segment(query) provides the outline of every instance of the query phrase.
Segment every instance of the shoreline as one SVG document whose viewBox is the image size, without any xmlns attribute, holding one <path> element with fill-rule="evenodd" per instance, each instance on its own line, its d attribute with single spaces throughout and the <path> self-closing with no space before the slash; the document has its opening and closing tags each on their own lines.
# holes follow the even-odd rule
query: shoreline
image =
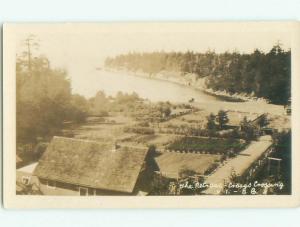
<svg viewBox="0 0 300 227">
<path fill-rule="evenodd" d="M 140 72 L 136 72 L 125 70 L 119 70 L 112 68 L 105 68 L 102 70 L 106 71 L 120 73 L 125 73 L 129 75 L 148 79 L 152 79 L 169 82 L 173 83 L 187 87 L 190 87 L 194 89 L 202 92 L 206 94 L 214 97 L 222 101 L 231 102 L 246 102 L 251 101 L 262 102 L 266 104 L 269 104 L 267 100 L 262 98 L 254 97 L 248 95 L 242 94 L 237 94 L 231 95 L 224 91 L 214 91 L 211 89 L 206 87 L 205 82 L 205 78 L 197 78 L 196 74 L 189 73 L 182 76 L 182 74 L 178 72 L 164 71 L 150 75 L 148 73 Z"/>
<path fill-rule="evenodd" d="M 200 103 L 191 101 L 189 103 L 194 105 L 200 108 L 204 108 L 210 111 L 210 112 L 214 112 L 218 109 L 238 111 L 242 112 L 257 113 L 268 113 L 275 116 L 280 116 L 285 115 L 285 110 L 283 105 L 278 105 L 269 103 L 265 100 L 254 98 L 242 99 L 242 101 L 238 100 L 233 96 L 227 96 L 220 92 L 212 92 L 208 89 L 205 89 L 204 85 L 205 79 L 203 78 L 197 80 L 197 82 L 192 85 L 192 80 L 195 75 L 184 75 L 185 79 L 179 72 L 167 72 L 155 74 L 149 76 L 149 74 L 138 72 L 132 72 L 125 70 L 118 70 L 109 68 L 105 68 L 102 70 L 112 73 L 126 74 L 126 75 L 134 77 L 139 77 L 145 79 L 154 80 L 177 84 L 177 85 L 186 87 L 202 93 L 213 98 L 219 102 L 206 102 Z"/>
</svg>

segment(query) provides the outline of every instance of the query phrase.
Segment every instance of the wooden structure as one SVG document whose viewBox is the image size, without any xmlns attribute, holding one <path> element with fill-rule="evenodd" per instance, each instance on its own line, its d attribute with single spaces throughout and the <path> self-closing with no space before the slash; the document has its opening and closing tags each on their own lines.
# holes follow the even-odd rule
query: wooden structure
<svg viewBox="0 0 300 227">
<path fill-rule="evenodd" d="M 137 194 L 139 190 L 137 184 L 141 175 L 144 170 L 144 162 L 148 149 L 144 147 L 129 147 L 115 146 L 115 144 L 107 144 L 84 140 L 60 137 L 54 137 L 41 158 L 34 172 L 38 178 L 40 183 L 40 189 L 44 195 L 79 195 L 83 196 L 90 195 L 124 195 Z"/>
</svg>

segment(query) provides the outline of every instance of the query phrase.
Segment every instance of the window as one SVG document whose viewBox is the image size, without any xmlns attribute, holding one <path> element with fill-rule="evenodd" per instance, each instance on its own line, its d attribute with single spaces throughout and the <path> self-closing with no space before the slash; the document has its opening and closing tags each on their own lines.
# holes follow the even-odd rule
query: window
<svg viewBox="0 0 300 227">
<path fill-rule="evenodd" d="M 96 190 L 92 188 L 79 187 L 79 192 L 80 196 L 91 196 L 96 195 Z"/>
<path fill-rule="evenodd" d="M 88 189 L 87 188 L 79 187 L 79 192 L 80 196 L 87 196 L 88 194 Z"/>
<path fill-rule="evenodd" d="M 96 195 L 96 190 L 92 188 L 89 188 L 88 190 L 88 194 L 89 196 Z"/>
<path fill-rule="evenodd" d="M 25 185 L 29 185 L 30 181 L 30 177 L 28 176 L 22 176 L 22 183 Z"/>
<path fill-rule="evenodd" d="M 56 188 L 56 182 L 54 181 L 48 180 L 47 183 L 47 187 L 50 188 Z"/>
</svg>

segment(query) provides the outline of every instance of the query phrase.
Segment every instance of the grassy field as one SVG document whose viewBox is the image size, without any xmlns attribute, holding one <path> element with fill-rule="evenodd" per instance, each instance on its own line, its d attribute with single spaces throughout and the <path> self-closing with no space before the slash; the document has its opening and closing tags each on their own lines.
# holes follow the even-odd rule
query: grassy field
<svg viewBox="0 0 300 227">
<path fill-rule="evenodd" d="M 170 125 L 175 126 L 181 126 L 198 127 L 205 128 L 206 126 L 207 120 L 207 116 L 211 113 L 203 110 L 198 110 L 200 111 L 190 113 L 183 116 L 180 116 L 167 121 L 160 124 L 161 127 L 169 127 Z"/>
<path fill-rule="evenodd" d="M 92 117 L 88 118 L 86 122 L 76 127 L 65 131 L 66 134 L 72 134 L 72 137 L 79 139 L 94 140 L 92 141 L 110 142 L 116 139 L 122 140 L 127 137 L 134 135 L 133 133 L 124 133 L 122 128 L 132 125 L 136 123 L 129 117 L 122 116 L 121 114 L 115 114 L 108 117 Z"/>
</svg>

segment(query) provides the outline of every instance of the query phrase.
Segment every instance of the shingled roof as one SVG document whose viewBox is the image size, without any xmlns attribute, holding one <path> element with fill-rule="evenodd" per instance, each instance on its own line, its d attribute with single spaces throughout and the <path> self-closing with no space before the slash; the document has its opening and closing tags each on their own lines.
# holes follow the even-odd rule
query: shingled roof
<svg viewBox="0 0 300 227">
<path fill-rule="evenodd" d="M 173 178 L 178 178 L 180 174 L 181 171 L 186 170 L 191 170 L 197 173 L 198 174 L 204 174 L 205 171 L 216 161 L 220 159 L 220 155 L 213 155 L 201 154 L 187 153 L 165 152 L 164 153 L 157 157 L 155 159 L 156 162 L 162 175 L 166 177 Z"/>
<path fill-rule="evenodd" d="M 54 137 L 40 160 L 33 174 L 41 178 L 74 184 L 89 187 L 120 192 L 124 192 L 129 193 L 133 192 L 134 188 L 144 161 L 147 152 L 147 148 L 129 147 L 120 147 L 114 151 L 111 144 L 105 144 L 92 141 L 81 140 L 61 137 Z"/>
</svg>

